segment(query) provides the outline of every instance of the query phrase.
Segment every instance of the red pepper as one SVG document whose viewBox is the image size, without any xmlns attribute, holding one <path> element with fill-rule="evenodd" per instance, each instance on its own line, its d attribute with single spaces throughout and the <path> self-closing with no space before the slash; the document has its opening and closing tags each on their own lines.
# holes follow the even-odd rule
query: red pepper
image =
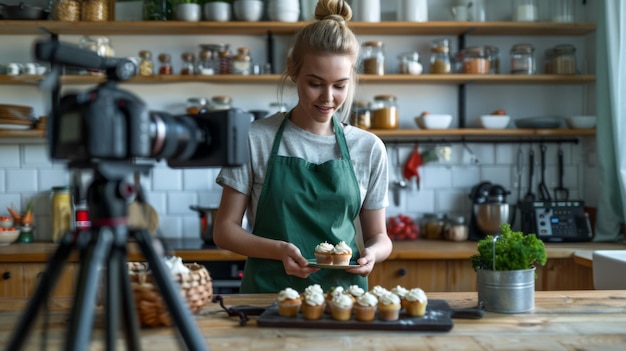
<svg viewBox="0 0 626 351">
<path fill-rule="evenodd" d="M 404 172 L 404 177 L 410 181 L 412 177 L 416 177 L 417 188 L 420 189 L 420 177 L 418 168 L 423 164 L 423 160 L 421 155 L 418 149 L 418 145 L 416 144 L 414 149 L 411 155 L 407 161 L 405 165 Z"/>
</svg>

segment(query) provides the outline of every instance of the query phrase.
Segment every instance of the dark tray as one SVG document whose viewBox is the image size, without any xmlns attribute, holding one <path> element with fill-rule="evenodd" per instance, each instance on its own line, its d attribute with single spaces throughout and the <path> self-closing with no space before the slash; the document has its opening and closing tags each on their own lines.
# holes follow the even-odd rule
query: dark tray
<svg viewBox="0 0 626 351">
<path fill-rule="evenodd" d="M 428 300 L 426 314 L 422 317 L 412 317 L 408 316 L 401 310 L 400 317 L 397 321 L 387 321 L 376 319 L 369 322 L 365 322 L 357 321 L 353 316 L 350 320 L 344 321 L 338 321 L 331 318 L 330 314 L 324 313 L 320 320 L 305 320 L 300 312 L 297 317 L 285 317 L 278 315 L 278 310 L 277 306 L 272 306 L 260 315 L 257 321 L 259 327 L 309 328 L 322 329 L 342 329 L 365 330 L 384 330 L 407 331 L 436 331 L 445 332 L 450 331 L 453 327 L 453 322 L 451 318 L 452 310 L 448 303 L 444 300 Z"/>
</svg>

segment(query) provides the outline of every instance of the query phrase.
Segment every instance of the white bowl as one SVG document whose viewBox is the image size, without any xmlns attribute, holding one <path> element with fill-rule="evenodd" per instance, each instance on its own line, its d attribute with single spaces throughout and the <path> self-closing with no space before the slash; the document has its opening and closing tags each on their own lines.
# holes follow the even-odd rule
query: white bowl
<svg viewBox="0 0 626 351">
<path fill-rule="evenodd" d="M 231 20 L 232 15 L 231 4 L 223 2 L 208 2 L 203 5 L 204 19 L 208 21 L 226 22 Z"/>
<path fill-rule="evenodd" d="M 581 115 L 579 116 L 571 116 L 566 118 L 566 122 L 569 128 L 574 129 L 592 129 L 596 127 L 597 120 L 597 116 L 587 116 Z"/>
<path fill-rule="evenodd" d="M 233 9 L 234 15 L 237 20 L 253 22 L 259 21 L 262 18 L 264 5 L 263 1 L 259 0 L 236 0 L 233 4 Z"/>
<path fill-rule="evenodd" d="M 0 216 L 0 228 L 9 228 L 13 227 L 13 222 L 14 224 L 13 218 L 10 216 Z"/>
<path fill-rule="evenodd" d="M 416 124 L 422 129 L 447 129 L 451 123 L 452 119 L 452 115 L 442 114 L 429 114 L 425 115 L 421 115 L 415 118 Z"/>
<path fill-rule="evenodd" d="M 505 129 L 508 125 L 510 120 L 510 116 L 504 115 L 484 115 L 480 116 L 480 120 L 483 127 L 487 129 Z"/>
<path fill-rule="evenodd" d="M 8 231 L 4 230 L 0 232 L 0 246 L 5 246 L 15 242 L 19 236 L 20 231 L 16 229 L 17 230 Z"/>
</svg>

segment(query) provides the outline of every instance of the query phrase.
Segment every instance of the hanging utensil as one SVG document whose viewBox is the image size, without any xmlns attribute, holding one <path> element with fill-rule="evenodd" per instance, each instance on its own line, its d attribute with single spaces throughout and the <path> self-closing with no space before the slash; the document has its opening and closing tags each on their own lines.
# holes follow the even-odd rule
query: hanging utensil
<svg viewBox="0 0 626 351">
<path fill-rule="evenodd" d="M 534 149 L 533 151 L 532 146 L 531 144 L 529 151 L 529 171 L 528 188 L 527 192 L 524 197 L 523 201 L 526 202 L 531 202 L 535 201 L 535 196 L 533 192 L 532 191 L 533 186 L 534 168 Z"/>
<path fill-rule="evenodd" d="M 563 151 L 559 143 L 559 148 L 557 153 L 558 165 L 558 187 L 556 187 L 554 191 L 556 200 L 567 200 L 569 197 L 569 190 L 563 186 L 564 180 L 564 168 Z"/>
<path fill-rule="evenodd" d="M 409 181 L 414 177 L 416 178 L 416 183 L 418 191 L 420 188 L 420 180 L 421 180 L 419 172 L 419 167 L 423 165 L 423 160 L 421 155 L 419 152 L 419 148 L 416 142 L 413 152 L 407 161 L 405 165 L 403 174 L 405 179 Z"/>
<path fill-rule="evenodd" d="M 395 207 L 400 205 L 400 189 L 406 188 L 407 184 L 402 177 L 400 173 L 399 149 L 397 145 L 394 148 L 395 153 L 395 157 L 393 163 L 393 171 L 395 175 L 396 180 L 393 181 L 391 185 L 392 189 L 392 194 Z"/>
<path fill-rule="evenodd" d="M 540 148 L 541 153 L 540 158 L 541 176 L 541 180 L 539 186 L 539 196 L 540 200 L 545 201 L 551 201 L 550 193 L 545 182 L 545 170 L 546 172 L 545 155 L 547 150 L 547 146 L 541 143 Z"/>
<path fill-rule="evenodd" d="M 518 208 L 521 212 L 521 205 L 522 201 L 521 194 L 521 184 L 522 180 L 523 162 L 523 152 L 520 145 L 518 149 L 517 156 L 517 200 L 516 205 L 513 206 L 513 211 L 511 217 L 511 225 L 514 225 L 516 220 L 516 215 Z"/>
</svg>

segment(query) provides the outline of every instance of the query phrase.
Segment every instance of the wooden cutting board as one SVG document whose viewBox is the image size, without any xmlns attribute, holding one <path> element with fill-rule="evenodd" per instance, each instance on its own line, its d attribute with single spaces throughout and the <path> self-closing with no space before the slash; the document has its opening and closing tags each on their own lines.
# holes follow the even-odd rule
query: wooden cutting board
<svg viewBox="0 0 626 351">
<path fill-rule="evenodd" d="M 278 308 L 275 306 L 270 307 L 258 317 L 257 324 L 260 327 L 303 328 L 328 329 L 380 330 L 411 331 L 438 331 L 445 332 L 450 331 L 453 327 L 453 322 L 451 318 L 452 310 L 448 303 L 444 300 L 429 300 L 427 305 L 426 314 L 422 317 L 412 317 L 408 316 L 402 311 L 398 320 L 394 321 L 385 321 L 377 319 L 370 322 L 364 322 L 358 321 L 353 317 L 347 321 L 338 321 L 331 318 L 330 314 L 324 313 L 322 319 L 318 320 L 305 320 L 300 312 L 296 317 L 285 317 L 278 315 Z"/>
</svg>

